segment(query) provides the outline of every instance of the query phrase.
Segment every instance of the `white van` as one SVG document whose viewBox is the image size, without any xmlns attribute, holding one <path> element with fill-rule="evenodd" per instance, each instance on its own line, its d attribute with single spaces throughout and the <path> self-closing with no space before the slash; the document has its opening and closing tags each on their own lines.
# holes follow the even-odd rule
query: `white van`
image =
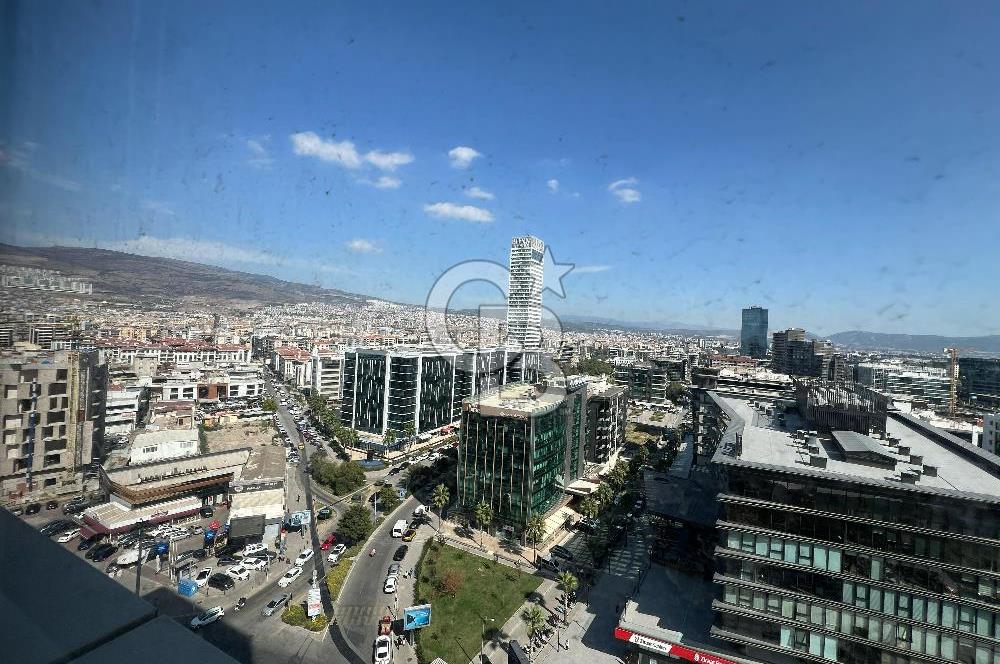
<svg viewBox="0 0 1000 664">
<path fill-rule="evenodd" d="M 426 505 L 420 505 L 414 509 L 412 513 L 414 517 L 418 517 L 423 515 L 427 513 L 428 509 Z"/>
<path fill-rule="evenodd" d="M 266 550 L 266 546 L 262 543 L 251 543 L 247 544 L 243 550 L 243 556 L 248 556 Z"/>
<path fill-rule="evenodd" d="M 398 520 L 394 525 L 392 531 L 392 537 L 402 537 L 404 533 L 407 529 L 408 525 L 406 520 Z"/>
</svg>

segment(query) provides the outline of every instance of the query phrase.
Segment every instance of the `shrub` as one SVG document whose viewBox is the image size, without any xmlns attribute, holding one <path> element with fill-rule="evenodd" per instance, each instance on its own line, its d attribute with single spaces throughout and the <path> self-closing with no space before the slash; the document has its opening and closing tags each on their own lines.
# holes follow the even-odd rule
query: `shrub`
<svg viewBox="0 0 1000 664">
<path fill-rule="evenodd" d="M 461 588 L 465 580 L 464 576 L 460 571 L 449 569 L 438 579 L 437 586 L 437 590 L 442 593 L 454 597 Z"/>
<path fill-rule="evenodd" d="M 304 628 L 312 631 L 317 632 L 325 628 L 329 621 L 325 614 L 321 614 L 310 620 L 301 604 L 296 604 L 288 607 L 282 614 L 281 618 L 283 622 L 290 625 Z"/>
</svg>

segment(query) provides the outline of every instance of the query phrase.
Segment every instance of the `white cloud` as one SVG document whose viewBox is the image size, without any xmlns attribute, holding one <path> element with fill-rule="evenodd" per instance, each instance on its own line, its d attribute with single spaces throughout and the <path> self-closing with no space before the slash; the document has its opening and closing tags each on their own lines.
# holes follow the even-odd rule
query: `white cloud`
<svg viewBox="0 0 1000 664">
<path fill-rule="evenodd" d="M 0 146 L 0 167 L 9 167 L 40 182 L 71 192 L 79 192 L 83 190 L 83 185 L 77 181 L 58 175 L 38 170 L 29 163 L 28 154 L 20 149 L 6 149 Z M 29 148 L 30 151 L 38 148 Z"/>
<path fill-rule="evenodd" d="M 380 176 L 373 184 L 374 187 L 381 189 L 395 189 L 401 187 L 401 180 L 398 178 L 390 176 Z"/>
<path fill-rule="evenodd" d="M 141 204 L 142 209 L 158 214 L 169 216 L 176 216 L 174 211 L 169 206 L 167 203 L 161 201 L 151 200 L 144 200 Z"/>
<path fill-rule="evenodd" d="M 444 218 L 457 219 L 477 223 L 490 223 L 495 219 L 489 210 L 469 205 L 460 205 L 448 202 L 439 202 L 432 204 L 428 204 L 424 206 L 424 211 L 430 215 L 439 218 Z"/>
<path fill-rule="evenodd" d="M 473 160 L 482 156 L 482 154 L 473 148 L 465 146 L 458 146 L 448 152 L 452 168 L 468 168 L 471 164 Z"/>
<path fill-rule="evenodd" d="M 346 247 L 350 252 L 367 254 L 372 253 L 381 253 L 382 249 L 373 242 L 369 240 L 361 238 L 355 238 L 345 243 Z"/>
<path fill-rule="evenodd" d="M 467 197 L 482 200 L 494 200 L 496 196 L 492 193 L 477 186 L 473 186 L 465 191 Z"/>
<path fill-rule="evenodd" d="M 608 186 L 608 190 L 618 198 L 623 203 L 629 204 L 641 201 L 642 197 L 641 192 L 633 187 L 638 184 L 638 180 L 634 177 L 628 177 L 630 178 L 620 179 L 613 182 Z"/>
<path fill-rule="evenodd" d="M 387 153 L 377 150 L 372 150 L 364 155 L 364 160 L 369 163 L 384 171 L 393 172 L 400 166 L 411 163 L 414 159 L 412 154 L 405 152 L 395 152 Z"/>
<path fill-rule="evenodd" d="M 363 163 L 361 157 L 357 151 L 353 142 L 347 140 L 339 142 L 335 141 L 325 141 L 313 132 L 300 132 L 290 136 L 295 154 L 302 156 L 312 156 L 324 161 L 336 163 L 347 168 L 356 169 L 361 167 Z"/>
<path fill-rule="evenodd" d="M 252 154 L 247 163 L 252 166 L 259 168 L 265 168 L 271 165 L 273 161 L 262 141 L 254 139 L 248 139 L 244 142 Z M 263 140 L 266 141 L 265 137 Z"/>
<path fill-rule="evenodd" d="M 369 164 L 383 171 L 393 172 L 399 167 L 415 161 L 413 155 L 407 152 L 384 152 L 380 150 L 372 150 L 364 154 L 359 153 L 354 143 L 348 140 L 341 141 L 325 140 L 313 132 L 300 132 L 290 136 L 295 154 L 302 156 L 312 156 L 324 161 L 335 163 L 350 169 L 361 169 L 365 164 Z"/>
<path fill-rule="evenodd" d="M 546 185 L 551 192 L 555 193 L 559 191 L 559 187 L 560 185 L 559 180 L 555 179 L 549 179 L 546 184 Z"/>
<path fill-rule="evenodd" d="M 587 266 L 575 266 L 572 273 L 584 274 L 588 274 L 604 272 L 611 270 L 613 266 L 605 265 L 591 265 Z"/>
</svg>

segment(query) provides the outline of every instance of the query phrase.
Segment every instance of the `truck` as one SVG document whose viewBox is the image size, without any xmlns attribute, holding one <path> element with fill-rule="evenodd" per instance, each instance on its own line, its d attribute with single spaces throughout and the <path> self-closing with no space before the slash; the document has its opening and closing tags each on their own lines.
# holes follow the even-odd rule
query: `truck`
<svg viewBox="0 0 1000 664">
<path fill-rule="evenodd" d="M 402 519 L 395 522 L 392 531 L 392 537 L 402 537 L 407 529 L 408 525 L 406 520 Z"/>
</svg>

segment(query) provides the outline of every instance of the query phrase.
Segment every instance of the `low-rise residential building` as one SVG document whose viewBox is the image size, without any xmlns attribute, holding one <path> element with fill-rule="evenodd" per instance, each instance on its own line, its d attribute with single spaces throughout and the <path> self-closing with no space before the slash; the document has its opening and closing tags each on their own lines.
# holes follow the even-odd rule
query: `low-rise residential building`
<svg viewBox="0 0 1000 664">
<path fill-rule="evenodd" d="M 157 462 L 172 459 L 196 455 L 199 453 L 199 433 L 197 429 L 170 429 L 140 432 L 136 434 L 132 442 L 129 455 L 129 464 L 133 465 Z"/>
</svg>

